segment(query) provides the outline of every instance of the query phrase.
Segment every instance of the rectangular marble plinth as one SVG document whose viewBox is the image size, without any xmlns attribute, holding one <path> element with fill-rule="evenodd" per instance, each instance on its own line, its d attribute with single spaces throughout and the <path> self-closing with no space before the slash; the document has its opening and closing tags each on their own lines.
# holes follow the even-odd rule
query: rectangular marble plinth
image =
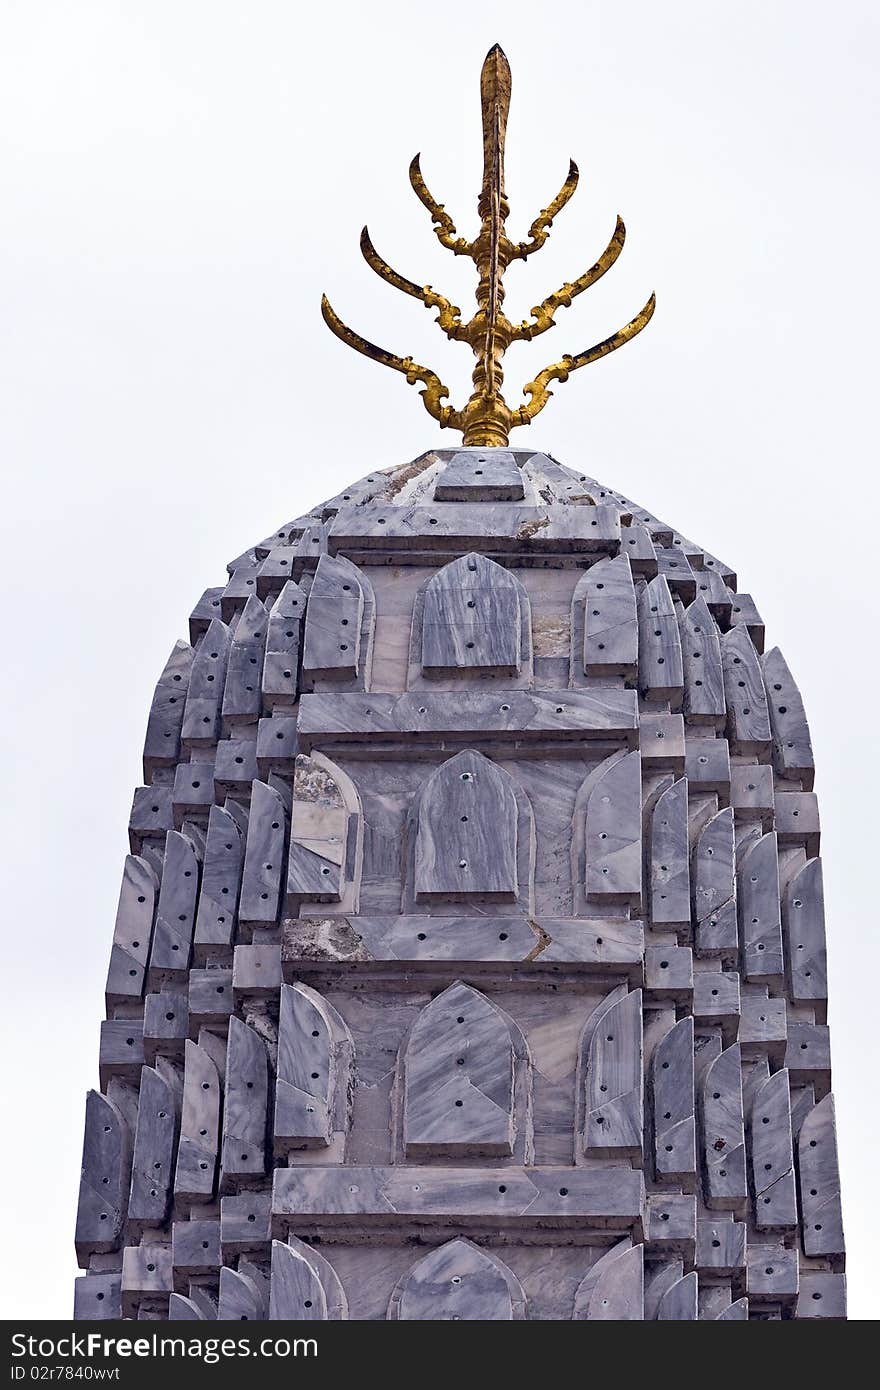
<svg viewBox="0 0 880 1390">
<path fill-rule="evenodd" d="M 403 1165 L 394 1167 L 300 1167 L 276 1169 L 273 1182 L 272 1235 L 281 1238 L 290 1230 L 303 1231 L 319 1226 L 410 1225 L 453 1225 L 457 1227 L 559 1229 L 594 1227 L 598 1229 L 630 1230 L 640 1223 L 645 1199 L 642 1173 L 630 1168 L 437 1168 Z"/>
<path fill-rule="evenodd" d="M 636 691 L 605 689 L 596 691 L 534 692 L 512 690 L 496 693 L 422 692 L 403 695 L 383 694 L 306 694 L 302 697 L 297 726 L 300 751 L 308 752 L 316 745 L 355 743 L 417 743 L 442 738 L 445 744 L 471 745 L 483 739 L 500 740 L 514 739 L 519 743 L 572 742 L 593 739 L 620 739 L 634 747 L 638 737 L 638 712 Z"/>
</svg>

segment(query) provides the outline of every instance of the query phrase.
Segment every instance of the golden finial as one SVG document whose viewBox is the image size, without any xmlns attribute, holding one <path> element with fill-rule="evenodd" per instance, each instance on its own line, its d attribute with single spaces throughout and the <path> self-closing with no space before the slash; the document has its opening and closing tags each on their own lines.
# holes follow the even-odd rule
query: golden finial
<svg viewBox="0 0 880 1390">
<path fill-rule="evenodd" d="M 478 207 L 482 227 L 474 242 L 458 237 L 454 223 L 441 204 L 436 203 L 422 177 L 418 154 L 409 168 L 411 186 L 432 217 L 435 232 L 443 247 L 473 260 L 478 272 L 477 311 L 467 324 L 461 321 L 460 310 L 430 286 L 421 287 L 397 273 L 380 257 L 364 227 L 360 245 L 366 261 L 383 279 L 438 312 L 436 320 L 449 338 L 469 343 L 477 359 L 473 375 L 473 394 L 461 411 L 443 403 L 450 393 L 433 371 L 374 345 L 344 325 L 323 295 L 322 314 L 329 327 L 343 342 L 379 362 L 403 373 L 409 383 L 423 382 L 422 397 L 429 414 L 442 426 L 462 430 L 465 446 L 507 446 L 511 428 L 530 424 L 552 395 L 548 385 L 554 380 L 566 381 L 571 372 L 614 351 L 639 333 L 651 319 L 656 302 L 653 293 L 641 311 L 622 329 L 592 347 L 546 367 L 523 387 L 527 402 L 511 409 L 501 393 L 503 355 L 511 342 L 530 340 L 554 326 L 554 314 L 593 284 L 613 265 L 624 245 L 625 227 L 619 216 L 609 244 L 594 265 L 574 281 L 564 285 L 531 310 L 531 318 L 514 325 L 503 313 L 505 269 L 514 259 L 525 259 L 545 244 L 555 217 L 575 192 L 579 175 L 573 160 L 560 192 L 532 223 L 527 240 L 514 244 L 505 231 L 509 210 L 504 187 L 504 149 L 511 90 L 511 71 L 505 54 L 497 44 L 488 53 L 480 75 L 484 157 L 483 178 Z"/>
</svg>

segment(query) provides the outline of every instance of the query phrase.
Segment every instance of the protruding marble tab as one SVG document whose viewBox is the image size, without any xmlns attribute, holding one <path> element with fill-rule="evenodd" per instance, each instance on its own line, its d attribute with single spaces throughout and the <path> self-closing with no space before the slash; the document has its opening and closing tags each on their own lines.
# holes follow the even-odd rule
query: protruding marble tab
<svg viewBox="0 0 880 1390">
<path fill-rule="evenodd" d="M 308 689 L 315 680 L 352 680 L 358 677 L 361 627 L 364 610 L 364 593 L 358 568 L 342 557 L 321 555 L 309 593 L 304 632 L 302 671 Z"/>
<path fill-rule="evenodd" d="M 705 1204 L 711 1210 L 740 1211 L 747 1195 L 740 1047 L 736 1044 L 719 1053 L 707 1068 L 702 1081 L 701 1117 Z"/>
<path fill-rule="evenodd" d="M 218 1321 L 263 1321 L 266 1316 L 266 1298 L 259 1271 L 253 1266 L 247 1265 L 247 1272 L 241 1267 L 236 1271 L 226 1266 L 221 1267 L 219 1290 Z"/>
<path fill-rule="evenodd" d="M 253 552 L 246 556 L 242 556 L 231 571 L 229 580 L 221 596 L 221 615 L 224 623 L 232 624 L 236 616 L 242 613 L 250 598 L 257 595 L 257 576 L 260 566 Z"/>
<path fill-rule="evenodd" d="M 747 764 L 730 766 L 730 800 L 737 822 L 760 822 L 765 830 L 772 829 L 775 803 L 772 767 L 766 764 Z"/>
<path fill-rule="evenodd" d="M 281 994 L 274 1128 L 276 1154 L 298 1149 L 318 1149 L 328 1147 L 334 1132 L 347 1129 L 348 1079 L 353 1057 L 353 1046 L 348 1029 L 335 1009 L 318 993 L 304 984 L 282 985 Z"/>
<path fill-rule="evenodd" d="M 202 959 L 222 948 L 224 959 L 231 958 L 231 948 L 234 943 L 243 857 L 243 841 L 238 819 L 227 809 L 213 806 L 210 812 L 194 939 L 196 959 Z"/>
<path fill-rule="evenodd" d="M 685 770 L 691 794 L 716 792 L 725 804 L 729 798 L 731 775 L 729 747 L 725 738 L 688 738 L 685 759 Z"/>
<path fill-rule="evenodd" d="M 320 1251 L 290 1236 L 286 1244 L 277 1240 L 272 1243 L 269 1307 L 269 1319 L 281 1321 L 343 1320 L 348 1318 L 348 1305 L 342 1285 L 332 1266 Z"/>
<path fill-rule="evenodd" d="M 265 1044 L 255 1030 L 233 1015 L 229 1020 L 221 1153 L 221 1184 L 228 1185 L 231 1181 L 246 1177 L 262 1176 L 265 1170 L 265 1151 L 268 1084 L 268 1060 Z"/>
<path fill-rule="evenodd" d="M 198 644 L 192 666 L 181 733 L 182 742 L 190 748 L 215 744 L 220 733 L 220 719 L 231 635 L 228 626 L 214 618 Z"/>
<path fill-rule="evenodd" d="M 681 643 L 675 609 L 666 578 L 659 574 L 641 590 L 638 599 L 639 629 L 639 688 L 646 699 L 669 701 L 673 710 L 681 708 L 684 682 Z"/>
<path fill-rule="evenodd" d="M 168 1215 L 174 1176 L 174 1153 L 178 1126 L 176 1099 L 170 1083 L 154 1068 L 146 1066 L 142 1069 L 133 1157 L 129 1206 L 129 1220 L 137 1223 L 141 1229 L 162 1226 Z"/>
<path fill-rule="evenodd" d="M 806 1255 L 812 1257 L 842 1254 L 844 1249 L 834 1105 L 833 1095 L 829 1092 L 807 1115 L 801 1127 L 798 1139 L 799 1177 L 803 1248 Z"/>
<path fill-rule="evenodd" d="M 203 1276 L 218 1276 L 222 1261 L 220 1234 L 220 1221 L 215 1217 L 211 1219 L 200 1220 L 174 1221 L 172 1227 L 172 1258 L 176 1288 L 189 1287 L 189 1280 Z"/>
<path fill-rule="evenodd" d="M 655 577 L 658 572 L 657 558 L 651 536 L 646 526 L 639 522 L 634 521 L 627 525 L 622 525 L 620 547 L 621 553 L 626 554 L 633 574 L 649 580 Z"/>
<path fill-rule="evenodd" d="M 158 681 L 151 706 L 143 753 L 144 777 L 146 782 L 150 782 L 157 768 L 173 766 L 179 757 L 181 732 L 194 652 L 189 643 L 177 641 Z"/>
<path fill-rule="evenodd" d="M 801 1275 L 799 1292 L 796 1305 L 795 1318 L 800 1319 L 846 1320 L 846 1274 L 817 1270 L 805 1271 Z"/>
<path fill-rule="evenodd" d="M 353 880 L 358 856 L 358 843 L 361 832 L 360 802 L 353 784 L 343 772 L 321 754 L 309 756 L 300 753 L 295 760 L 287 884 L 287 900 L 294 912 L 303 901 L 341 902 Z"/>
<path fill-rule="evenodd" d="M 572 602 L 572 654 L 581 648 L 582 655 L 581 669 L 585 675 L 619 675 L 635 677 L 638 666 L 638 624 L 636 599 L 629 559 L 625 553 L 615 557 L 599 561 L 589 568 L 575 589 Z"/>
<path fill-rule="evenodd" d="M 526 1315 L 526 1298 L 519 1281 L 494 1251 L 480 1248 L 467 1240 L 459 1238 L 437 1248 L 422 1257 L 401 1279 L 392 1294 L 387 1318 L 398 1320 L 472 1320 L 487 1321 L 523 1319 Z"/>
<path fill-rule="evenodd" d="M 764 622 L 751 595 L 743 593 L 738 593 L 733 596 L 734 600 L 730 620 L 732 626 L 742 625 L 747 630 L 756 650 L 760 654 L 764 652 L 765 629 Z"/>
<path fill-rule="evenodd" d="M 691 920 L 690 901 L 690 875 L 688 833 L 688 806 L 687 781 L 683 778 L 676 781 L 661 794 L 654 807 L 651 817 L 650 874 L 650 898 L 652 923 L 655 929 L 672 929 L 689 937 Z"/>
<path fill-rule="evenodd" d="M 105 990 L 107 1007 L 139 1000 L 142 996 L 153 927 L 153 920 L 159 888 L 157 875 L 146 859 L 129 854 L 126 858 L 117 911 L 113 943 Z"/>
<path fill-rule="evenodd" d="M 239 904 L 239 922 L 252 930 L 255 926 L 270 925 L 277 921 L 281 906 L 287 832 L 287 809 L 281 793 L 268 784 L 256 779 L 252 785 L 251 798 Z"/>
<path fill-rule="evenodd" d="M 92 1255 L 117 1249 L 120 1244 L 127 1206 L 131 1152 L 130 1132 L 121 1111 L 107 1096 L 93 1090 L 88 1093 L 75 1240 L 77 1256 L 81 1266 L 86 1266 Z"/>
<path fill-rule="evenodd" d="M 731 751 L 735 755 L 763 757 L 769 751 L 771 735 L 766 693 L 759 660 L 748 631 L 742 626 L 736 626 L 722 637 L 721 646 L 724 676 L 724 688 L 727 710 L 727 735 Z"/>
<path fill-rule="evenodd" d="M 572 1318 L 576 1320 L 597 1320 L 609 1321 L 642 1320 L 644 1316 L 644 1245 L 634 1243 L 627 1237 L 596 1260 L 576 1290 Z"/>
<path fill-rule="evenodd" d="M 658 1320 L 698 1320 L 698 1276 L 695 1270 L 675 1282 L 663 1295 L 659 1303 L 656 1316 Z"/>
<path fill-rule="evenodd" d="M 497 502 L 521 500 L 524 496 L 523 476 L 511 451 L 499 448 L 469 449 L 456 452 L 441 470 L 434 488 L 434 500 L 450 502 Z"/>
<path fill-rule="evenodd" d="M 734 821 L 732 809 L 728 807 L 720 811 L 710 819 L 700 835 L 693 856 L 692 877 L 695 923 L 694 943 L 697 955 L 715 955 L 736 952 L 738 941 L 734 846 Z"/>
<path fill-rule="evenodd" d="M 220 1101 L 220 1082 L 217 1068 L 205 1048 L 187 1039 L 185 1051 L 186 1060 L 180 1135 L 175 1182 L 175 1195 L 178 1199 L 199 1202 L 208 1201 L 213 1197 L 219 1137 Z"/>
<path fill-rule="evenodd" d="M 738 873 L 738 906 L 742 952 L 743 978 L 749 981 L 781 980 L 783 972 L 783 955 L 777 839 L 776 834 L 772 832 L 757 840 L 744 854 Z"/>
<path fill-rule="evenodd" d="M 638 750 L 621 755 L 616 755 L 602 763 L 587 779 L 585 842 L 586 868 L 586 897 L 590 902 L 628 903 L 637 906 L 641 900 L 642 866 L 641 826 L 642 820 L 641 758 Z"/>
<path fill-rule="evenodd" d="M 773 758 L 775 769 L 781 778 L 799 780 L 804 790 L 812 790 L 814 775 L 814 762 L 810 735 L 802 700 L 789 669 L 778 648 L 774 648 L 763 656 L 761 663 L 767 695 L 773 744 Z"/>
<path fill-rule="evenodd" d="M 291 581 L 298 556 L 298 545 L 275 546 L 261 562 L 257 571 L 257 597 L 263 602 L 274 600 L 287 582 Z"/>
<path fill-rule="evenodd" d="M 658 1181 L 692 1185 L 696 1168 L 695 1104 L 694 1079 L 694 1027 L 692 1017 L 680 1019 L 655 1048 L 651 1063 L 651 1085 L 653 1108 L 653 1138 L 655 1175 Z"/>
<path fill-rule="evenodd" d="M 756 1310 L 758 1305 L 767 1304 L 789 1306 L 794 1304 L 798 1294 L 799 1284 L 798 1251 L 778 1245 L 760 1245 L 749 1242 L 747 1258 L 746 1287 L 751 1309 Z"/>
<path fill-rule="evenodd" d="M 711 1218 L 698 1220 L 695 1262 L 698 1269 L 717 1277 L 741 1276 L 746 1264 L 747 1223 L 733 1220 L 728 1213 L 720 1213 Z"/>
<path fill-rule="evenodd" d="M 296 701 L 298 693 L 298 677 L 302 631 L 306 608 L 306 595 L 299 585 L 290 579 L 284 586 L 270 609 L 262 681 L 263 700 L 268 708 L 287 707 Z"/>
<path fill-rule="evenodd" d="M 781 1230 L 797 1227 L 797 1217 L 792 1142 L 789 1078 L 786 1070 L 782 1069 L 768 1077 L 756 1090 L 751 1108 L 750 1124 L 751 1170 L 755 1225 L 760 1230 L 776 1229 Z"/>
<path fill-rule="evenodd" d="M 582 1042 L 582 1067 L 585 1089 L 583 1142 L 584 1154 L 593 1157 L 640 1157 L 642 1152 L 643 1108 L 642 1053 L 642 991 L 637 990 L 627 993 L 624 985 L 606 997 L 587 1022 Z"/>
<path fill-rule="evenodd" d="M 149 965 L 149 981 L 151 989 L 157 989 L 164 983 L 184 983 L 187 977 L 195 922 L 200 866 L 194 843 L 188 836 L 176 831 L 169 831 L 166 838 L 163 871 Z"/>
<path fill-rule="evenodd" d="M 269 617 L 264 606 L 256 596 L 252 595 L 248 599 L 231 636 L 222 708 L 223 728 L 257 722 L 261 711 L 261 685 Z"/>
<path fill-rule="evenodd" d="M 824 894 L 821 859 L 808 860 L 789 882 L 784 893 L 782 906 L 788 981 L 792 1001 L 824 1001 L 827 996 L 827 974 L 824 913 Z"/>
<path fill-rule="evenodd" d="M 721 653 L 718 629 L 702 595 L 681 612 L 679 619 L 684 679 L 684 714 L 689 724 L 723 727 L 725 716 L 725 700 Z"/>
<path fill-rule="evenodd" d="M 121 1271 L 103 1273 L 90 1273 L 75 1280 L 74 1312 L 73 1316 L 75 1321 L 119 1320 L 122 1316 L 121 1305 Z"/>
<path fill-rule="evenodd" d="M 190 642 L 194 648 L 200 637 L 204 635 L 213 620 L 221 618 L 221 596 L 223 592 L 223 587 L 206 589 L 190 614 L 189 623 Z"/>
</svg>

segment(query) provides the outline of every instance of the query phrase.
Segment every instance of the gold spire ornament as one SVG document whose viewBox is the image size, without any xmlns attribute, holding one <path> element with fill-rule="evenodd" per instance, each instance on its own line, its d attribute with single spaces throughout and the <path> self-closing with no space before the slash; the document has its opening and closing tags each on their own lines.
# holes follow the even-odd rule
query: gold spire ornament
<svg viewBox="0 0 880 1390">
<path fill-rule="evenodd" d="M 477 311 L 468 322 L 462 322 L 459 309 L 429 285 L 422 287 L 395 272 L 376 251 L 365 226 L 361 236 L 361 250 L 368 264 L 387 282 L 438 312 L 436 321 L 449 338 L 469 343 L 476 357 L 471 398 L 460 411 L 443 402 L 451 394 L 434 371 L 368 342 L 341 321 L 324 295 L 321 308 L 325 322 L 344 343 L 376 361 L 404 374 L 409 384 L 422 383 L 421 397 L 430 415 L 442 426 L 463 431 L 463 445 L 480 447 L 507 446 L 511 429 L 529 424 L 551 397 L 550 382 L 567 380 L 572 371 L 606 356 L 637 335 L 651 319 L 656 304 L 654 295 L 625 327 L 592 347 L 546 367 L 522 388 L 528 401 L 510 408 L 501 392 L 503 355 L 511 342 L 528 341 L 555 326 L 554 314 L 602 277 L 621 254 L 626 230 L 619 216 L 612 237 L 596 263 L 573 282 L 567 283 L 531 310 L 531 317 L 515 325 L 504 315 L 504 274 L 511 261 L 527 258 L 545 244 L 555 217 L 571 198 L 579 180 L 578 168 L 572 160 L 562 190 L 531 224 L 527 240 L 513 244 L 505 231 L 509 210 L 504 187 L 504 150 L 511 91 L 511 71 L 505 54 L 497 44 L 488 52 L 480 75 L 484 157 L 483 180 L 477 208 L 482 223 L 476 240 L 461 239 L 443 205 L 435 202 L 422 177 L 418 154 L 408 170 L 412 187 L 432 218 L 436 235 L 446 250 L 472 258 L 478 271 Z"/>
</svg>

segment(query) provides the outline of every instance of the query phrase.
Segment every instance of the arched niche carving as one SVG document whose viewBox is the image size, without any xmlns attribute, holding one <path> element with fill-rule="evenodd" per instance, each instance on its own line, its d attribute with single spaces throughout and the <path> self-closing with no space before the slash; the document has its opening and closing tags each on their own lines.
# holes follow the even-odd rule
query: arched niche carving
<svg viewBox="0 0 880 1390">
<path fill-rule="evenodd" d="M 615 557 L 599 560 L 584 573 L 574 589 L 571 605 L 571 684 L 583 687 L 586 677 L 619 675 L 634 681 L 638 667 L 638 625 L 636 597 L 629 560 L 624 553 Z"/>
<path fill-rule="evenodd" d="M 354 783 L 337 765 L 319 752 L 310 755 L 300 754 L 296 757 L 293 786 L 287 885 L 288 910 L 297 916 L 305 903 L 336 905 L 339 912 L 357 912 L 363 831 L 363 817 L 360 799 Z"/>
<path fill-rule="evenodd" d="M 627 1236 L 598 1259 L 591 1267 L 576 1290 L 572 1320 L 605 1320 L 609 1321 L 640 1320 L 644 1319 L 644 1245 L 633 1243 L 631 1237 Z"/>
<path fill-rule="evenodd" d="M 595 916 L 597 905 L 640 906 L 642 891 L 642 780 L 640 751 L 613 753 L 590 772 L 579 789 L 575 800 L 571 844 L 571 862 L 575 913 Z"/>
<path fill-rule="evenodd" d="M 396 1320 L 474 1320 L 478 1321 L 521 1320 L 527 1316 L 525 1294 L 517 1278 L 504 1262 L 492 1252 L 481 1249 L 466 1239 L 457 1238 L 431 1251 L 416 1263 L 399 1282 L 392 1294 L 387 1317 Z"/>
<path fill-rule="evenodd" d="M 339 1278 L 329 1261 L 317 1250 L 290 1236 L 286 1244 L 277 1240 L 272 1241 L 269 1307 L 269 1320 L 290 1321 L 315 1320 L 343 1320 L 348 1318 L 347 1300 Z"/>
<path fill-rule="evenodd" d="M 464 750 L 438 767 L 421 788 L 413 807 L 410 826 L 412 846 L 411 879 L 415 904 L 440 899 L 510 902 L 530 899 L 533 858 L 533 822 L 529 801 L 505 770 L 474 750 Z"/>
<path fill-rule="evenodd" d="M 349 1125 L 354 1044 L 344 1020 L 322 995 L 303 983 L 281 986 L 274 1124 L 275 1155 L 298 1150 L 328 1150 L 334 1145 L 341 1151 Z"/>
<path fill-rule="evenodd" d="M 530 684 L 532 672 L 531 616 L 528 595 L 520 580 L 509 570 L 474 551 L 450 562 L 438 571 L 420 588 L 414 603 L 410 650 L 409 687 L 432 682 L 479 678 L 504 678 L 520 686 Z"/>
<path fill-rule="evenodd" d="M 303 690 L 313 690 L 326 681 L 332 689 L 369 690 L 375 616 L 375 602 L 372 587 L 364 572 L 345 557 L 321 554 L 309 592 L 303 634 L 302 679 Z"/>
<path fill-rule="evenodd" d="M 487 1156 L 515 1159 L 522 1164 L 532 1162 L 531 1059 L 526 1039 L 512 1018 L 479 991 L 457 980 L 422 1009 L 401 1050 L 395 1106 L 400 1120 L 402 1155 L 408 1159 L 437 1156 L 458 1157 Z"/>
<path fill-rule="evenodd" d="M 644 1104 L 642 990 L 627 991 L 627 985 L 620 985 L 604 997 L 587 1020 L 579 1045 L 577 1079 L 577 1118 L 575 1158 L 632 1158 L 640 1162 L 642 1153 Z"/>
</svg>

